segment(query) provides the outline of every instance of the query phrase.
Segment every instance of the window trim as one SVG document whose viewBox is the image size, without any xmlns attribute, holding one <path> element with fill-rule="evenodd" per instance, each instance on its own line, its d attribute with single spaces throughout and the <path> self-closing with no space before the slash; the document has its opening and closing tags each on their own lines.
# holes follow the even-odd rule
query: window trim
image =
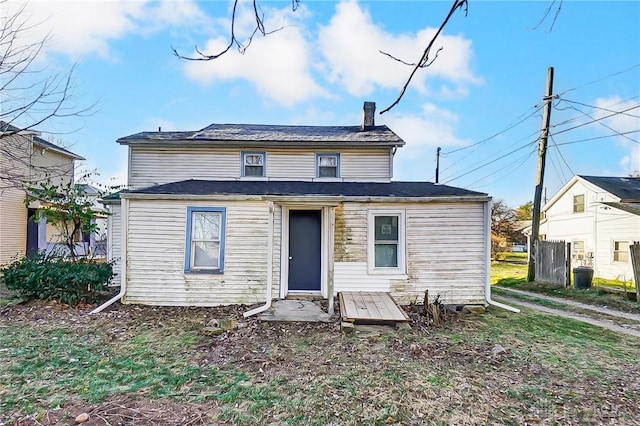
<svg viewBox="0 0 640 426">
<path fill-rule="evenodd" d="M 629 264 L 630 262 L 630 258 L 629 245 L 630 245 L 628 240 L 612 240 L 612 263 Z M 616 260 L 616 254 L 620 253 L 625 253 L 627 258 L 627 260 Z M 621 249 L 616 250 L 616 243 L 621 244 L 619 243 L 624 243 L 625 250 L 619 250 Z"/>
<path fill-rule="evenodd" d="M 224 262 L 226 226 L 226 207 L 203 207 L 187 206 L 187 214 L 185 240 L 185 252 L 184 273 L 222 274 L 224 271 Z M 221 217 L 220 222 L 220 238 L 219 261 L 219 268 L 195 268 L 191 266 L 191 252 L 192 242 L 191 238 L 192 228 L 192 218 L 194 212 L 219 213 Z"/>
<path fill-rule="evenodd" d="M 340 168 L 341 164 L 340 153 L 334 152 L 318 152 L 315 156 L 315 167 L 316 171 L 315 175 L 316 179 L 333 179 L 340 178 L 341 176 Z M 336 176 L 320 176 L 320 157 L 328 157 L 330 156 L 336 157 Z"/>
<path fill-rule="evenodd" d="M 241 177 L 250 179 L 255 178 L 257 179 L 266 177 L 267 173 L 266 172 L 267 159 L 266 158 L 266 151 L 241 151 L 241 160 L 240 164 L 241 168 Z M 255 175 L 246 175 L 245 170 L 246 165 L 245 163 L 245 159 L 247 155 L 261 155 L 263 159 L 262 170 L 262 175 L 259 176 Z"/>
<path fill-rule="evenodd" d="M 575 194 L 577 195 L 573 195 L 573 205 L 572 212 L 575 213 L 584 213 L 586 209 L 586 199 L 585 194 Z M 582 197 L 582 203 L 576 203 L 576 198 L 578 197 Z M 580 205 L 582 206 L 582 210 L 577 210 L 577 206 L 581 206 Z"/>
<path fill-rule="evenodd" d="M 381 274 L 406 276 L 407 270 L 406 264 L 407 254 L 406 231 L 406 211 L 401 209 L 369 209 L 367 213 L 367 236 L 368 270 L 369 274 Z M 398 267 L 375 267 L 375 216 L 398 216 L 398 249 L 397 251 L 398 257 L 397 261 Z"/>
</svg>

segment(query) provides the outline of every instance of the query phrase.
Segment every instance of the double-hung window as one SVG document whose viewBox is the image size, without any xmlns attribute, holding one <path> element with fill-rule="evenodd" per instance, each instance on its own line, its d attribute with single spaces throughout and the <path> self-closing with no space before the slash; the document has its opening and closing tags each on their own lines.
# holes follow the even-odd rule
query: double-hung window
<svg viewBox="0 0 640 426">
<path fill-rule="evenodd" d="M 185 272 L 200 272 L 219 273 L 223 271 L 224 263 L 224 252 L 226 208 L 187 207 L 187 214 L 186 244 L 185 263 Z"/>
<path fill-rule="evenodd" d="M 616 262 L 629 263 L 629 241 L 613 241 L 613 261 Z"/>
<path fill-rule="evenodd" d="M 369 268 L 370 272 L 391 273 L 395 273 L 404 274 L 406 270 L 405 265 L 405 255 L 406 251 L 405 242 L 405 218 L 404 211 L 381 211 L 371 210 L 368 216 L 368 234 Z"/>
<path fill-rule="evenodd" d="M 584 194 L 580 194 L 582 195 L 577 195 L 573 196 L 573 212 L 576 213 L 581 213 L 585 211 L 585 198 Z"/>
<path fill-rule="evenodd" d="M 266 156 L 266 152 L 242 152 L 242 177 L 262 177 L 266 176 L 265 170 Z"/>
<path fill-rule="evenodd" d="M 321 178 L 336 178 L 340 176 L 340 155 L 336 153 L 317 153 L 316 156 L 316 177 Z"/>
</svg>

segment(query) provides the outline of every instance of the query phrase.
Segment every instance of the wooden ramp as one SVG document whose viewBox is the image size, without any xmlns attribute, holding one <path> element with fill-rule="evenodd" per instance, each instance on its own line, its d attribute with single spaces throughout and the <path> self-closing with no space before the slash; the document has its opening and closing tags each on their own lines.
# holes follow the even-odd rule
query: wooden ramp
<svg viewBox="0 0 640 426">
<path fill-rule="evenodd" d="M 339 292 L 342 321 L 358 323 L 364 324 L 389 323 L 409 321 L 409 318 L 403 310 L 399 308 L 392 298 L 389 293 L 381 292 Z"/>
</svg>

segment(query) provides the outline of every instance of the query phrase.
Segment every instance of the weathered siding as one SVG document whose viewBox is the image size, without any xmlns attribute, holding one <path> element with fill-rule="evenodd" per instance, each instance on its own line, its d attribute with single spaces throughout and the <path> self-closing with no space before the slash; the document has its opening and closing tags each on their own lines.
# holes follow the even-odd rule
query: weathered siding
<svg viewBox="0 0 640 426">
<path fill-rule="evenodd" d="M 484 304 L 485 275 L 488 262 L 485 249 L 485 236 L 484 203 L 422 203 L 400 204 L 370 204 L 346 203 L 336 208 L 335 279 L 335 291 L 389 291 L 399 302 L 406 303 L 422 299 L 427 288 L 433 298 L 439 293 L 446 304 Z M 367 209 L 380 208 L 393 210 L 402 209 L 406 212 L 407 275 L 396 275 L 372 274 L 367 271 Z"/>
<path fill-rule="evenodd" d="M 158 305 L 177 305 L 210 306 L 241 303 L 251 304 L 265 302 L 267 265 L 268 205 L 264 202 L 203 202 L 130 200 L 128 218 L 127 257 L 127 293 L 124 302 Z M 187 206 L 226 207 L 226 220 L 224 274 L 184 273 L 186 234 L 186 218 Z M 274 295 L 278 292 L 277 282 L 279 258 L 279 233 L 274 233 Z M 280 223 L 279 209 L 275 209 L 276 225 Z"/>
<path fill-rule="evenodd" d="M 150 148 L 130 147 L 130 172 L 128 183 L 131 188 L 138 188 L 190 179 L 221 179 L 238 178 L 240 174 L 240 151 L 228 150 L 216 150 L 204 148 L 194 148 L 156 149 Z"/>
<path fill-rule="evenodd" d="M 130 147 L 130 167 L 129 184 L 131 188 L 138 188 L 190 179 L 212 180 L 217 179 L 241 179 L 241 149 L 232 150 L 208 148 L 181 148 L 165 149 L 141 147 Z M 389 153 L 389 149 L 364 149 L 358 150 L 328 151 L 340 153 L 340 169 L 341 179 L 345 181 L 389 181 L 391 175 Z M 316 176 L 316 152 L 326 152 L 306 149 L 274 149 L 270 150 L 253 149 L 249 151 L 266 151 L 266 179 L 285 180 L 313 180 Z"/>
<path fill-rule="evenodd" d="M 383 150 L 356 151 L 358 152 L 346 151 L 341 154 L 341 175 L 344 181 L 389 181 L 391 177 L 390 163 L 390 154 L 389 149 L 381 149 Z"/>
<path fill-rule="evenodd" d="M 122 221 L 121 204 L 113 204 L 109 206 L 109 212 L 111 213 L 107 218 L 108 235 L 107 258 L 108 261 L 113 262 L 113 268 L 114 276 L 110 284 L 118 287 L 121 283 L 120 277 L 122 249 Z"/>
</svg>

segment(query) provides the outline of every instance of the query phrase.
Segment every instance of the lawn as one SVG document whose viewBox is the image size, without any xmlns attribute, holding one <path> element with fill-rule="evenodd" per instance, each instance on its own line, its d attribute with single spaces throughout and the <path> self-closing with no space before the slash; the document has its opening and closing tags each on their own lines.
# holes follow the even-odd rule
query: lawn
<svg viewBox="0 0 640 426">
<path fill-rule="evenodd" d="M 337 324 L 275 324 L 241 319 L 242 307 L 204 309 L 121 306 L 94 316 L 58 305 L 36 303 L 2 308 L 0 317 L 0 424 L 22 417 L 22 424 L 70 424 L 76 415 L 87 411 L 93 424 L 268 424 L 273 425 L 446 424 L 638 424 L 639 409 L 640 341 L 577 322 L 526 311 L 518 315 L 492 308 L 484 315 L 452 316 L 442 328 L 432 329 L 412 311 L 412 331 L 375 330 L 343 336 Z M 213 318 L 238 318 L 242 327 L 218 336 L 203 335 L 202 328 Z"/>
</svg>

